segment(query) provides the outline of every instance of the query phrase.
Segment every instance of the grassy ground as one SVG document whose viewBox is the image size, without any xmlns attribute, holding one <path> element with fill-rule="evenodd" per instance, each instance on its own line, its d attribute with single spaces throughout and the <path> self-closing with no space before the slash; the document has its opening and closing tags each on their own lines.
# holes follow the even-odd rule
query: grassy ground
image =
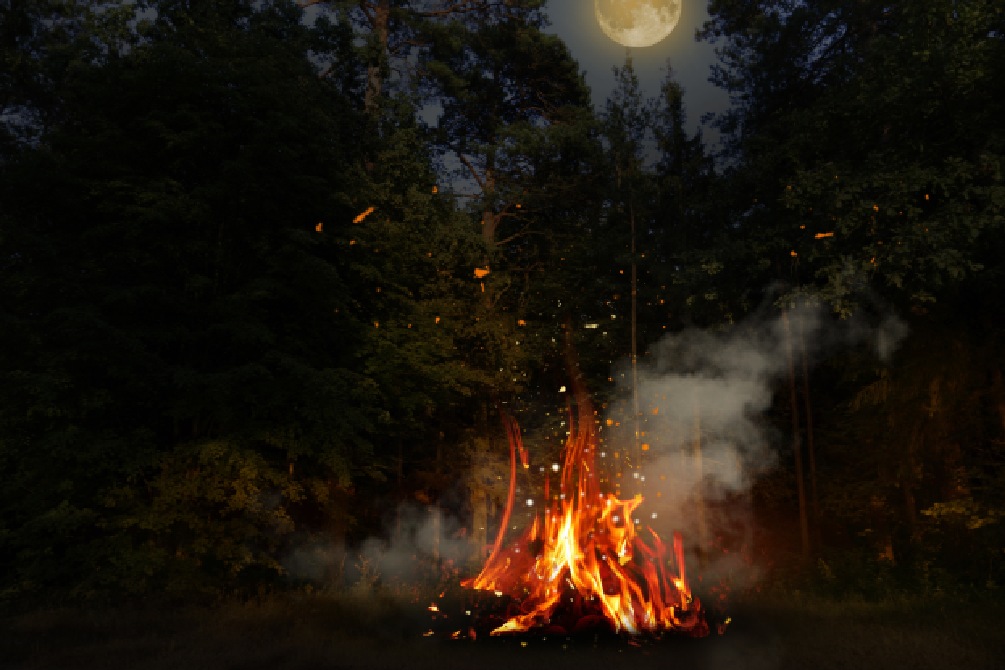
<svg viewBox="0 0 1005 670">
<path fill-rule="evenodd" d="M 1005 607 L 985 603 L 979 606 L 917 600 L 892 603 L 833 602 L 796 598 L 750 601 L 733 607 L 733 622 L 725 635 L 699 639 L 667 639 L 635 645 L 620 637 L 493 639 L 459 642 L 421 636 L 429 617 L 421 605 L 402 607 L 367 599 L 313 597 L 249 605 L 231 605 L 213 609 L 46 611 L 0 619 L 0 667 L 14 669 L 156 669 L 271 670 L 296 669 L 369 670 L 407 668 L 411 670 L 492 670 L 496 668 L 545 668 L 555 670 L 682 668 L 776 669 L 885 668 L 1005 670 Z"/>
</svg>

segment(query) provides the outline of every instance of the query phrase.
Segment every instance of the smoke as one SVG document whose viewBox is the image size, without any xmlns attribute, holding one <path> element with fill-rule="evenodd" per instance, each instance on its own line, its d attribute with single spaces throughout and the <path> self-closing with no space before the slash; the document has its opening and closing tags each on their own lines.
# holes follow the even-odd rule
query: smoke
<svg viewBox="0 0 1005 670">
<path fill-rule="evenodd" d="M 703 554 L 704 572 L 735 573 L 742 554 L 751 548 L 752 528 L 749 493 L 758 476 L 779 466 L 778 446 L 784 441 L 764 418 L 790 369 L 799 376 L 805 355 L 808 368 L 821 357 L 851 346 L 868 346 L 878 358 L 886 360 L 906 334 L 905 323 L 892 315 L 871 323 L 867 317 L 835 321 L 816 306 L 800 304 L 785 311 L 765 310 L 746 321 L 719 332 L 692 330 L 664 337 L 638 365 L 635 373 L 637 396 L 632 395 L 632 370 L 626 362 L 615 372 L 620 385 L 618 399 L 609 409 L 601 435 L 611 451 L 635 455 L 640 462 L 622 466 L 622 493 L 643 493 L 646 502 L 638 509 L 639 523 L 650 526 L 664 537 L 674 529 L 684 533 L 687 543 Z"/>
<path fill-rule="evenodd" d="M 394 516 L 386 525 L 388 532 L 385 536 L 366 540 L 359 549 L 359 554 L 372 563 L 384 579 L 406 581 L 430 575 L 422 574 L 432 564 L 442 561 L 456 562 L 470 552 L 470 546 L 459 522 L 439 508 L 406 504 L 399 507 Z"/>
<path fill-rule="evenodd" d="M 804 356 L 808 365 L 848 347 L 865 347 L 885 361 L 906 334 L 906 325 L 895 317 L 836 320 L 817 307 L 801 304 L 783 312 L 764 310 L 746 321 L 720 331 L 690 330 L 665 337 L 637 367 L 637 411 L 632 392 L 632 370 L 623 363 L 615 373 L 622 385 L 600 424 L 601 466 L 611 472 L 620 468 L 619 491 L 622 498 L 641 492 L 646 501 L 636 512 L 636 521 L 668 539 L 673 531 L 682 531 L 689 554 L 688 563 L 708 583 L 723 579 L 738 587 L 756 577 L 749 560 L 754 532 L 749 492 L 759 476 L 786 463 L 780 463 L 778 447 L 788 441 L 765 417 L 791 369 L 800 375 Z M 321 542 L 304 542 L 282 562 L 292 577 L 330 584 L 335 590 L 365 597 L 376 592 L 393 595 L 398 585 L 435 583 L 449 577 L 442 572 L 444 566 L 463 566 L 473 550 L 463 524 L 440 508 L 411 504 L 394 509 L 370 538 L 350 546 Z M 641 462 L 625 464 L 625 453 L 641 454 Z"/>
<path fill-rule="evenodd" d="M 343 545 L 326 540 L 314 538 L 303 542 L 291 550 L 282 560 L 282 564 L 288 575 L 296 580 L 307 580 L 315 583 L 333 585 L 341 580 L 348 555 Z"/>
<path fill-rule="evenodd" d="M 382 595 L 407 599 L 412 596 L 407 591 L 408 586 L 418 584 L 435 584 L 443 575 L 438 572 L 446 566 L 459 564 L 471 550 L 460 522 L 440 508 L 407 503 L 399 506 L 384 522 L 379 533 L 351 545 L 319 539 L 305 541 L 289 552 L 283 561 L 283 566 L 292 578 L 314 582 L 340 592 L 365 597 L 379 590 Z"/>
</svg>

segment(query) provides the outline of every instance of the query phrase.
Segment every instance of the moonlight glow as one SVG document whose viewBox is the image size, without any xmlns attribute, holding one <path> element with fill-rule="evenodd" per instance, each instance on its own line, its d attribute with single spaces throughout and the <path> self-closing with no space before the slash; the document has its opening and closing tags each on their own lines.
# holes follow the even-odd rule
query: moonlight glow
<svg viewBox="0 0 1005 670">
<path fill-rule="evenodd" d="M 605 34 L 613 40 L 627 47 L 646 47 L 654 45 L 669 36 L 680 20 L 682 0 L 595 0 L 595 11 L 598 23 Z"/>
</svg>

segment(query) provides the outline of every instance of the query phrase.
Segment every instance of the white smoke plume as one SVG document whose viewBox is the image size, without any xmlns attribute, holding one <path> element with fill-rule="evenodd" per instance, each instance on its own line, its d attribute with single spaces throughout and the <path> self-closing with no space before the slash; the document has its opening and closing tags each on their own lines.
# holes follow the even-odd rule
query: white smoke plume
<svg viewBox="0 0 1005 670">
<path fill-rule="evenodd" d="M 638 512 L 639 522 L 666 537 L 675 529 L 684 533 L 688 546 L 701 548 L 706 571 L 731 571 L 742 553 L 750 548 L 752 528 L 747 495 L 758 476 L 773 468 L 789 466 L 779 463 L 778 448 L 783 437 L 774 434 L 763 418 L 792 365 L 797 376 L 801 371 L 803 351 L 810 367 L 821 356 L 847 346 L 870 345 L 878 357 L 886 360 L 906 333 L 906 326 L 894 316 L 871 325 L 865 318 L 841 321 L 829 317 L 818 307 L 802 304 L 784 312 L 769 310 L 722 332 L 690 330 L 665 337 L 636 365 L 637 415 L 632 392 L 632 371 L 626 362 L 616 372 L 620 387 L 617 401 L 607 411 L 601 434 L 610 451 L 641 455 L 641 462 L 622 465 L 622 495 L 641 492 L 646 500 Z"/>
<path fill-rule="evenodd" d="M 458 519 L 437 507 L 403 503 L 383 522 L 380 534 L 350 545 L 321 540 L 304 542 L 286 556 L 283 565 L 292 578 L 308 580 L 335 590 L 366 597 L 379 589 L 384 595 L 394 595 L 396 590 L 408 585 L 435 583 L 440 576 L 435 571 L 449 565 L 458 565 L 471 550 Z"/>
<path fill-rule="evenodd" d="M 723 331 L 690 330 L 664 337 L 637 366 L 639 450 L 644 446 L 642 462 L 622 467 L 622 498 L 639 492 L 646 500 L 637 512 L 638 522 L 668 539 L 673 531 L 682 531 L 691 556 L 687 561 L 708 579 L 731 578 L 737 583 L 753 576 L 743 554 L 750 548 L 753 527 L 748 495 L 758 476 L 773 468 L 791 466 L 779 462 L 778 451 L 786 437 L 774 433 L 764 418 L 789 370 L 790 360 L 799 375 L 803 350 L 810 364 L 844 347 L 869 345 L 881 360 L 889 357 L 907 332 L 899 318 L 836 320 L 817 307 L 800 304 L 781 315 L 775 308 Z M 404 505 L 385 520 L 382 533 L 350 547 L 323 543 L 304 544 L 283 561 L 291 576 L 335 584 L 337 589 L 364 592 L 380 585 L 428 582 L 436 576 L 423 571 L 449 560 L 461 568 L 473 550 L 461 521 L 431 506 Z M 635 414 L 629 365 L 623 363 L 615 373 L 622 385 L 618 398 L 602 416 L 600 437 L 608 471 L 616 469 L 614 455 L 634 451 Z"/>
</svg>

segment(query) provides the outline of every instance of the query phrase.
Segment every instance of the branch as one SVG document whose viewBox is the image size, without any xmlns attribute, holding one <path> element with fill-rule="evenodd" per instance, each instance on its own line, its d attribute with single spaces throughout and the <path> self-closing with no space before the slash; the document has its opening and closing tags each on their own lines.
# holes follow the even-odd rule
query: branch
<svg viewBox="0 0 1005 670">
<path fill-rule="evenodd" d="M 376 21 L 373 7 L 365 0 L 360 0 L 359 5 L 360 9 L 366 18 L 371 28 L 376 28 Z"/>
<path fill-rule="evenodd" d="M 500 219 L 515 217 L 520 217 L 524 214 L 526 214 L 526 210 L 515 211 L 513 203 L 510 203 L 505 206 L 496 216 Z"/>
<path fill-rule="evenodd" d="M 481 4 L 480 0 L 461 0 L 442 9 L 421 11 L 416 12 L 416 15 L 422 18 L 430 18 L 449 15 L 454 13 L 460 14 L 473 12 L 479 9 Z"/>
<path fill-rule="evenodd" d="M 501 245 L 508 243 L 516 239 L 532 235 L 544 235 L 544 232 L 538 231 L 528 230 L 527 227 L 503 239 L 497 241 L 496 244 Z"/>
<path fill-rule="evenodd" d="M 495 295 L 489 300 L 488 304 L 489 310 L 494 309 L 501 299 L 512 286 L 512 279 L 507 277 L 504 284 L 495 286 Z"/>
<path fill-rule="evenodd" d="M 457 154 L 461 161 L 467 168 L 484 193 L 486 189 L 483 179 L 479 174 L 474 166 L 464 154 L 457 150 Z"/>
</svg>

